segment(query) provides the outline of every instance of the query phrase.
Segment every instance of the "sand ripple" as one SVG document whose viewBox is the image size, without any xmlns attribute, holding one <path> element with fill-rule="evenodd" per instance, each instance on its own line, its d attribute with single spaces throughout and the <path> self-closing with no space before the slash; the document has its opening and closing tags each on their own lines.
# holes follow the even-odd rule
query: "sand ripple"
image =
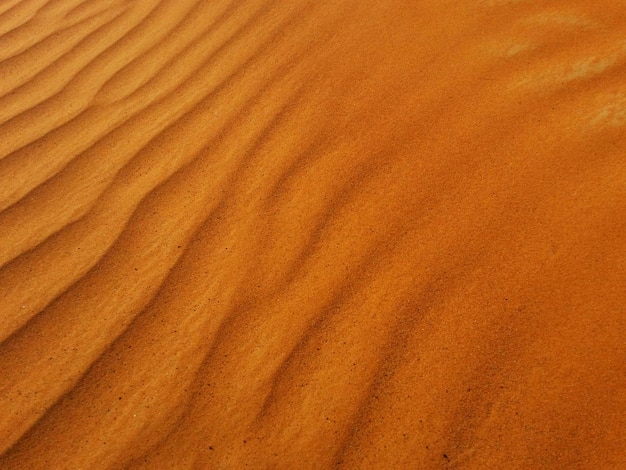
<svg viewBox="0 0 626 470">
<path fill-rule="evenodd" d="M 626 13 L 621 2 L 487 0 L 479 2 L 200 0 L 0 0 L 0 469 L 155 468 L 619 468 L 626 465 L 626 342 L 626 216 L 626 85 Z"/>
</svg>

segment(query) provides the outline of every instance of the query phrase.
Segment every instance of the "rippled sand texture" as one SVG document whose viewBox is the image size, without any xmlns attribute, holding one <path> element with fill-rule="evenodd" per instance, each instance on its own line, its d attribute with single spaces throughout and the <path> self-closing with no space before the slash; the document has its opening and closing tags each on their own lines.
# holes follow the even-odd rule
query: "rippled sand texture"
<svg viewBox="0 0 626 470">
<path fill-rule="evenodd" d="M 593 469 L 626 467 L 626 11 L 623 1 L 269 0 L 0 0 L 0 469 L 368 468 Z"/>
</svg>

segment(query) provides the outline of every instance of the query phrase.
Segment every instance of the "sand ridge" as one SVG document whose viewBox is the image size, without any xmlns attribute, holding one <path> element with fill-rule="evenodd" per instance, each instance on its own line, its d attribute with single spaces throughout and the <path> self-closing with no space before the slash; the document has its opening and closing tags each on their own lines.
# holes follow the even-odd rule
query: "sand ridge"
<svg viewBox="0 0 626 470">
<path fill-rule="evenodd" d="M 624 357 L 626 253 L 622 246 L 626 229 L 625 104 L 626 16 L 617 0 L 593 4 L 581 1 L 381 2 L 346 0 L 279 2 L 268 0 L 168 1 L 23 0 L 0 3 L 0 468 L 618 468 L 625 465 L 626 379 Z"/>
</svg>

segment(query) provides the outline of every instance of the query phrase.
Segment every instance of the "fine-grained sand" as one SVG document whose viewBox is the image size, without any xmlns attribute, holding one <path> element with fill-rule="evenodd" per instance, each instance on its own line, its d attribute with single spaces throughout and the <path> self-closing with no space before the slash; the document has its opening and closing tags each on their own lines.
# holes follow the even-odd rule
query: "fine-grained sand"
<svg viewBox="0 0 626 470">
<path fill-rule="evenodd" d="M 623 1 L 439 0 L 0 0 L 0 469 L 320 469 L 324 468 L 403 469 L 626 469 L 626 11 Z"/>
</svg>

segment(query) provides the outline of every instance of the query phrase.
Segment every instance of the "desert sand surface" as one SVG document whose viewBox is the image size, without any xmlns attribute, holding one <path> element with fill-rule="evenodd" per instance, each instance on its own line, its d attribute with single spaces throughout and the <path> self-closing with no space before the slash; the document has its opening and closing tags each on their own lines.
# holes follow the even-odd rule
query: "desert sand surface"
<svg viewBox="0 0 626 470">
<path fill-rule="evenodd" d="M 617 469 L 626 467 L 626 5 L 624 1 L 402 0 L 0 0 L 0 469 Z"/>
</svg>

